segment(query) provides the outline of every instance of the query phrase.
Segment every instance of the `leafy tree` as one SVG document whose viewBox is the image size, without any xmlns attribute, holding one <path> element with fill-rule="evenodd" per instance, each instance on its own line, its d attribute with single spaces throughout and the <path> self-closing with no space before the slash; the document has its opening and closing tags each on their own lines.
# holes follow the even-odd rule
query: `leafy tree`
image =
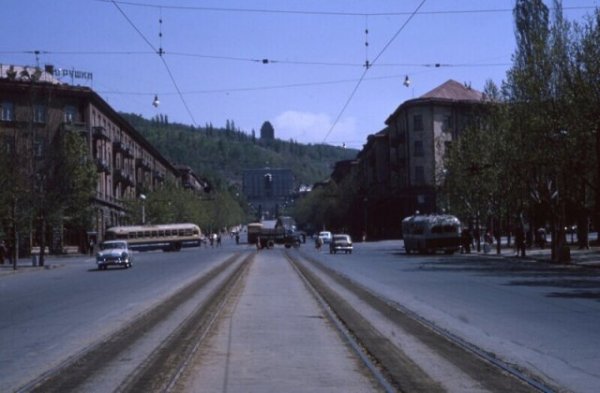
<svg viewBox="0 0 600 393">
<path fill-rule="evenodd" d="M 67 227 L 73 232 L 83 233 L 90 226 L 92 213 L 90 203 L 97 181 L 96 167 L 89 157 L 86 142 L 77 132 L 59 129 L 53 142 L 52 153 L 44 161 L 43 166 L 37 171 L 32 196 L 35 208 L 34 213 L 37 218 L 40 249 L 40 265 L 44 264 L 44 251 L 46 244 L 46 227 Z"/>
</svg>

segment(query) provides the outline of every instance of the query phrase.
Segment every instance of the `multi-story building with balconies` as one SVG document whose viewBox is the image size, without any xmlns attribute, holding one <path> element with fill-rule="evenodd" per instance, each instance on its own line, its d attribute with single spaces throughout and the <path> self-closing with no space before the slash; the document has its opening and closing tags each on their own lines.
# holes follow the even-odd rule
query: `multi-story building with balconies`
<svg viewBox="0 0 600 393">
<path fill-rule="evenodd" d="M 358 155 L 352 170 L 357 177 L 359 188 L 357 198 L 363 214 L 357 215 L 361 230 L 365 230 L 370 238 L 393 237 L 400 235 L 400 223 L 402 219 L 418 211 L 422 213 L 432 213 L 442 209 L 438 204 L 436 192 L 441 184 L 444 172 L 444 157 L 463 130 L 471 124 L 481 112 L 484 98 L 483 94 L 467 85 L 450 80 L 421 96 L 404 102 L 385 121 L 386 127 L 378 133 L 369 136 L 366 143 Z"/>
<path fill-rule="evenodd" d="M 84 138 L 89 150 L 89 155 L 95 162 L 97 169 L 96 192 L 91 202 L 94 210 L 94 223 L 88 234 L 99 240 L 107 227 L 126 223 L 128 218 L 124 202 L 156 189 L 170 179 L 174 185 L 178 182 L 179 171 L 105 101 L 90 88 L 65 84 L 55 79 L 49 69 L 0 65 L 0 147 L 3 154 L 10 152 L 19 156 L 34 171 L 36 157 L 51 155 L 52 141 L 60 131 L 74 131 Z M 82 240 L 73 238 L 74 234 L 64 234 L 64 239 L 60 239 L 60 243 L 82 242 Z M 31 146 L 27 149 L 14 150 L 20 146 Z"/>
</svg>

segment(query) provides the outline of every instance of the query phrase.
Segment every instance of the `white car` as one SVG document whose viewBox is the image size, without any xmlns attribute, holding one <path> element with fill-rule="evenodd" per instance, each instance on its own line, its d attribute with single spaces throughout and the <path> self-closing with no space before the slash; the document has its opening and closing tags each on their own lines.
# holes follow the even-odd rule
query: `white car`
<svg viewBox="0 0 600 393">
<path fill-rule="evenodd" d="M 319 233 L 318 238 L 321 239 L 323 245 L 324 244 L 328 244 L 331 242 L 332 238 L 332 233 L 328 231 L 322 231 L 320 232 Z"/>
<path fill-rule="evenodd" d="M 337 252 L 352 253 L 353 247 L 352 241 L 350 236 L 346 234 L 334 234 L 332 240 L 330 244 L 330 254 L 336 254 Z"/>
<path fill-rule="evenodd" d="M 132 267 L 131 254 L 126 241 L 120 240 L 111 240 L 102 242 L 99 247 L 99 251 L 96 256 L 96 263 L 99 270 L 106 270 L 109 265 L 115 265 L 127 268 Z"/>
</svg>

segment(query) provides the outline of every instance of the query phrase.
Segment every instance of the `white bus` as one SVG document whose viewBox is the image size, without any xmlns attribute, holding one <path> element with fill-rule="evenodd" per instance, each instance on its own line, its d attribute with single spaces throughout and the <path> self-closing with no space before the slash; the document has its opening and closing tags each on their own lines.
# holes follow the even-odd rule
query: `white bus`
<svg viewBox="0 0 600 393">
<path fill-rule="evenodd" d="M 200 229 L 197 225 L 189 223 L 179 223 L 177 224 L 151 225 L 139 226 L 122 226 L 112 227 L 107 229 L 105 235 L 105 240 L 127 240 L 130 249 L 143 250 L 161 249 L 164 251 L 178 251 L 185 247 L 191 247 L 200 246 L 202 238 L 202 234 Z"/>
<path fill-rule="evenodd" d="M 461 223 L 455 216 L 449 215 L 425 215 L 417 214 L 417 215 L 406 217 L 402 222 L 402 228 L 405 250 L 408 255 L 413 251 L 417 251 L 421 253 L 431 253 L 439 250 L 451 254 L 459 250 L 461 245 Z"/>
</svg>

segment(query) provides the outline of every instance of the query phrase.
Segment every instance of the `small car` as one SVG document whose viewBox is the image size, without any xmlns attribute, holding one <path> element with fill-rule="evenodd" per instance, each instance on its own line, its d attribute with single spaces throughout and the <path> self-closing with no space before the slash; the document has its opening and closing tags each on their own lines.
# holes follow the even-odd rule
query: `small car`
<svg viewBox="0 0 600 393">
<path fill-rule="evenodd" d="M 115 265 L 127 268 L 132 267 L 132 261 L 127 241 L 121 240 L 111 240 L 102 242 L 99 247 L 99 251 L 96 256 L 96 263 L 99 270 L 106 270 L 109 265 Z"/>
<path fill-rule="evenodd" d="M 320 231 L 317 237 L 321 239 L 321 243 L 324 244 L 329 244 L 331 241 L 332 237 L 332 233 L 328 231 Z"/>
<path fill-rule="evenodd" d="M 331 255 L 332 254 L 336 254 L 338 251 L 348 253 L 352 253 L 353 247 L 352 241 L 350 236 L 346 234 L 334 234 L 331 241 L 329 245 Z"/>
</svg>

